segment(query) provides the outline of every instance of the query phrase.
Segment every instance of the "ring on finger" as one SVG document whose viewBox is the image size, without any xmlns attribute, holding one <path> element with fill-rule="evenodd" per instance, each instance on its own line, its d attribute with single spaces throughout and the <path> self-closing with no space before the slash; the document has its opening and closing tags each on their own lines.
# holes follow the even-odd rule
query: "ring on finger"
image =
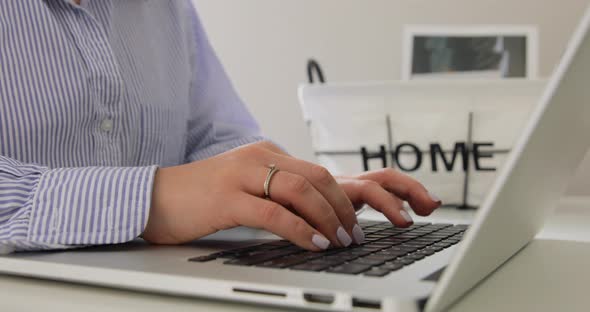
<svg viewBox="0 0 590 312">
<path fill-rule="evenodd" d="M 270 199 L 270 183 L 272 178 L 275 173 L 279 171 L 275 164 L 272 164 L 268 166 L 269 170 L 264 183 L 264 195 L 265 199 Z"/>
</svg>

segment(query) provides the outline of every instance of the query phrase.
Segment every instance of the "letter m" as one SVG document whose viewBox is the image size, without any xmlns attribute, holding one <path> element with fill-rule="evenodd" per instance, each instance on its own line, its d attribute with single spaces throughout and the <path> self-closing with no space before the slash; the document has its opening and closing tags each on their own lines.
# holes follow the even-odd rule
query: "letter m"
<svg viewBox="0 0 590 312">
<path fill-rule="evenodd" d="M 439 144 L 437 143 L 430 144 L 430 152 L 432 168 L 434 172 L 438 172 L 438 168 L 437 153 L 441 158 L 447 171 L 452 171 L 454 167 L 458 155 L 460 155 L 462 159 L 463 171 L 467 171 L 468 165 L 468 151 L 465 142 L 459 142 L 455 144 L 453 152 L 452 150 L 452 155 L 449 160 Z"/>
</svg>

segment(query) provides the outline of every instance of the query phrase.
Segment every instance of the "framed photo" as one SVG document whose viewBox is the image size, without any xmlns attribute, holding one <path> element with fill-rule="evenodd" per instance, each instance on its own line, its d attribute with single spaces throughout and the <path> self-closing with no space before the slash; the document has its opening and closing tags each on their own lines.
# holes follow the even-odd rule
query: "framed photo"
<svg viewBox="0 0 590 312">
<path fill-rule="evenodd" d="M 537 28 L 532 26 L 503 26 L 497 25 L 479 26 L 469 26 L 408 25 L 404 28 L 403 45 L 402 80 L 419 79 L 461 79 L 484 78 L 513 78 L 536 79 L 538 74 L 538 67 L 539 53 Z"/>
</svg>

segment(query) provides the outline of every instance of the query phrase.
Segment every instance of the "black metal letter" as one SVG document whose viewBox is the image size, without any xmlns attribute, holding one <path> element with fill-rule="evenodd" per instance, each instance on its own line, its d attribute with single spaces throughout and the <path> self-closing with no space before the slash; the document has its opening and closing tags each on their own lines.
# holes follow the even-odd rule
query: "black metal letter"
<svg viewBox="0 0 590 312">
<path fill-rule="evenodd" d="M 447 171 L 452 171 L 457 157 L 458 153 L 461 153 L 463 167 L 463 171 L 467 171 L 468 165 L 468 153 L 465 142 L 457 142 L 455 144 L 451 160 L 449 162 L 447 159 L 444 152 L 441 147 L 440 144 L 436 143 L 430 144 L 430 152 L 432 168 L 433 172 L 438 172 L 437 152 L 441 157 L 445 167 Z"/>
<path fill-rule="evenodd" d="M 361 147 L 361 152 L 364 170 L 367 171 L 369 170 L 369 160 L 372 159 L 379 158 L 382 160 L 382 164 L 383 168 L 387 168 L 387 161 L 385 145 L 380 145 L 380 151 L 376 153 L 371 153 L 367 151 L 366 147 Z"/>
<path fill-rule="evenodd" d="M 399 168 L 403 171 L 410 172 L 415 171 L 420 168 L 420 167 L 422 163 L 422 153 L 419 148 L 415 145 L 410 143 L 403 143 L 399 145 L 398 145 L 395 150 L 393 154 L 394 161 L 395 161 Z M 405 168 L 402 164 L 399 159 L 400 150 L 405 147 L 410 147 L 413 151 L 413 152 L 416 156 L 416 162 L 414 166 L 410 168 Z"/>
<path fill-rule="evenodd" d="M 473 146 L 473 153 L 475 169 L 479 171 L 496 171 L 496 168 L 492 167 L 482 167 L 480 164 L 480 159 L 483 158 L 491 158 L 494 156 L 492 152 L 483 152 L 479 150 L 480 147 L 484 147 L 485 146 L 489 147 L 493 147 L 494 143 L 490 142 L 486 142 L 484 143 L 474 143 Z"/>
</svg>

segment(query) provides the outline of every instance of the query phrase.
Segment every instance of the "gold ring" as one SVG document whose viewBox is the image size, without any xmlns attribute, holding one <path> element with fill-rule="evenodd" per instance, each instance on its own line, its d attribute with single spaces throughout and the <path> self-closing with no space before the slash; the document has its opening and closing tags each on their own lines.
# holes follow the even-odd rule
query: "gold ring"
<svg viewBox="0 0 590 312">
<path fill-rule="evenodd" d="M 266 199 L 270 199 L 270 192 L 269 187 L 270 189 L 270 183 L 272 178 L 275 173 L 279 171 L 275 164 L 272 164 L 268 166 L 269 170 L 266 179 L 264 183 L 264 195 Z"/>
</svg>

